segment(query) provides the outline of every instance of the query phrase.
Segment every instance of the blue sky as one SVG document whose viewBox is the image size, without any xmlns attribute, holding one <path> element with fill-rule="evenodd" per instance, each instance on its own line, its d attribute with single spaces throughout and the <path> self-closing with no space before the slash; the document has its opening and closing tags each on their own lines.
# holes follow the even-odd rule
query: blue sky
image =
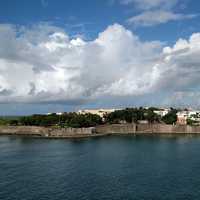
<svg viewBox="0 0 200 200">
<path fill-rule="evenodd" d="M 33 1 L 19 0 L 2 0 L 0 8 L 0 23 L 7 23 L 30 26 L 30 25 L 42 22 L 46 22 L 63 27 L 72 35 L 77 34 L 84 34 L 87 39 L 90 39 L 95 37 L 108 26 L 114 23 L 119 23 L 132 30 L 145 40 L 162 40 L 168 42 L 173 42 L 177 40 L 177 38 L 190 36 L 194 32 L 198 32 L 200 27 L 199 21 L 198 17 L 190 20 L 176 21 L 169 21 L 168 23 L 164 23 L 158 26 L 149 27 L 135 28 L 126 22 L 129 17 L 134 16 L 142 12 L 138 9 L 136 5 L 120 3 L 120 0 L 83 0 L 85 1 L 77 0 L 37 0 Z M 200 2 L 193 0 L 183 0 L 172 8 L 174 11 L 186 14 L 199 14 L 200 10 Z"/>
<path fill-rule="evenodd" d="M 91 107 L 118 107 L 147 105 L 170 106 L 189 106 L 196 107 L 200 106 L 199 98 L 199 74 L 200 62 L 199 58 L 200 26 L 199 22 L 200 2 L 193 0 L 84 0 L 36 0 L 32 1 L 22 0 L 1 0 L 0 5 L 0 41 L 1 45 L 0 52 L 0 114 L 5 115 L 27 114 L 74 110 Z"/>
</svg>

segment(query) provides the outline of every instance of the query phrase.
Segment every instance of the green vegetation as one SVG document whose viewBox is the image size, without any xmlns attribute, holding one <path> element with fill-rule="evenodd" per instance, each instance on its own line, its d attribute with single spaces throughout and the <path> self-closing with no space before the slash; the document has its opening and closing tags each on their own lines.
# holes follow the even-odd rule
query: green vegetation
<svg viewBox="0 0 200 200">
<path fill-rule="evenodd" d="M 192 126 L 199 125 L 200 125 L 199 116 L 200 115 L 191 115 L 190 118 L 187 119 L 187 124 Z"/>
<path fill-rule="evenodd" d="M 162 116 L 162 121 L 167 124 L 175 124 L 177 120 L 177 115 L 176 115 L 178 111 L 175 109 L 171 108 L 171 110 L 168 114 L 163 117 Z"/>
<path fill-rule="evenodd" d="M 189 125 L 193 125 L 197 122 L 189 118 L 188 120 L 187 118 L 187 124 Z"/>
<path fill-rule="evenodd" d="M 131 123 L 136 123 L 140 120 L 146 120 L 151 123 L 155 122 L 159 122 L 160 121 L 160 117 L 152 111 L 154 110 L 152 109 L 146 109 L 141 107 L 139 108 L 127 108 L 124 110 L 118 110 L 111 113 L 105 116 L 105 122 L 108 123 L 120 123 L 124 122 Z"/>
<path fill-rule="evenodd" d="M 9 121 L 2 118 L 0 118 L 0 126 L 2 126 L 9 125 Z"/>
<path fill-rule="evenodd" d="M 69 113 L 65 113 L 67 114 L 59 115 L 54 114 L 48 115 L 35 115 L 26 117 L 22 117 L 19 121 L 19 124 L 27 126 L 27 125 L 32 126 L 51 126 L 68 127 L 72 127 L 76 128 L 83 127 L 92 127 L 97 125 L 102 124 L 102 120 L 100 116 L 91 114 L 85 114 Z"/>
<path fill-rule="evenodd" d="M 92 127 L 103 124 L 126 123 L 138 123 L 142 120 L 148 121 L 150 123 L 159 123 L 163 122 L 167 124 L 172 124 L 176 123 L 177 118 L 176 113 L 177 115 L 177 110 L 172 108 L 170 112 L 162 118 L 154 112 L 158 108 L 151 107 L 147 109 L 142 107 L 138 108 L 127 108 L 123 110 L 117 110 L 104 116 L 103 119 L 98 115 L 92 114 L 85 114 L 69 113 L 65 113 L 62 115 L 56 115 L 55 113 L 50 115 L 36 115 L 20 117 L 0 117 L 0 126 L 6 125 L 19 126 L 17 125 L 28 126 L 42 126 L 49 127 L 49 126 L 56 127 L 54 126 L 61 127 L 71 127 L 75 128 L 86 127 Z M 192 121 L 188 121 L 188 124 L 192 124 Z"/>
<path fill-rule="evenodd" d="M 21 118 L 17 116 L 3 116 L 5 117 L 0 117 L 0 126 L 13 125 L 17 125 L 18 124 L 18 120 Z"/>
</svg>

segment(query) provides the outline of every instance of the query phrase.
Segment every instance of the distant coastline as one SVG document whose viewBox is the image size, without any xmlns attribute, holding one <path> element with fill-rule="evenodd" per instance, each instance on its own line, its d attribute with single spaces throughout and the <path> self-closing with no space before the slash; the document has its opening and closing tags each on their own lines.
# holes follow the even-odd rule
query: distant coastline
<svg viewBox="0 0 200 200">
<path fill-rule="evenodd" d="M 200 111 L 190 110 L 180 110 L 172 108 L 163 108 L 147 107 L 145 108 L 142 107 L 138 108 L 114 109 L 104 109 L 82 110 L 75 112 L 70 112 L 41 114 L 37 114 L 29 116 L 0 118 L 0 135 L 21 135 L 52 138 L 70 138 L 95 137 L 105 135 L 151 135 L 172 134 L 172 135 L 179 134 L 200 134 Z"/>
</svg>

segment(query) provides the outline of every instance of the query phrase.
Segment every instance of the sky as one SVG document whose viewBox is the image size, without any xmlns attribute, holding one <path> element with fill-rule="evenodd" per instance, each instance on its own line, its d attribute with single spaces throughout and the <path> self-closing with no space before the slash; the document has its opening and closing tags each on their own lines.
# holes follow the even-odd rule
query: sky
<svg viewBox="0 0 200 200">
<path fill-rule="evenodd" d="M 200 102 L 200 14 L 200 2 L 193 0 L 86 0 L 36 0 L 32 1 L 22 0 L 1 0 L 0 5 L 0 115 L 27 115 L 37 113 L 42 113 L 68 111 L 73 111 L 86 108 L 119 108 L 140 106 L 179 107 L 187 107 L 200 108 Z"/>
</svg>

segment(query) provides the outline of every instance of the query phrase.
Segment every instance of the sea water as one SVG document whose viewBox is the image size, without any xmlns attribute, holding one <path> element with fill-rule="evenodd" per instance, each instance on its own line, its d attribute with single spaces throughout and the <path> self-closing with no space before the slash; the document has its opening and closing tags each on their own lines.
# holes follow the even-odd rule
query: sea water
<svg viewBox="0 0 200 200">
<path fill-rule="evenodd" d="M 2 136 L 0 139 L 0 200 L 66 200 L 99 200 L 103 199 L 110 200 L 114 199 L 119 200 L 131 199 L 138 200 L 144 199 L 149 200 L 200 199 L 200 137 L 128 137 L 108 137 L 70 140 L 64 139 L 43 139 L 23 137 L 16 137 Z"/>
</svg>

